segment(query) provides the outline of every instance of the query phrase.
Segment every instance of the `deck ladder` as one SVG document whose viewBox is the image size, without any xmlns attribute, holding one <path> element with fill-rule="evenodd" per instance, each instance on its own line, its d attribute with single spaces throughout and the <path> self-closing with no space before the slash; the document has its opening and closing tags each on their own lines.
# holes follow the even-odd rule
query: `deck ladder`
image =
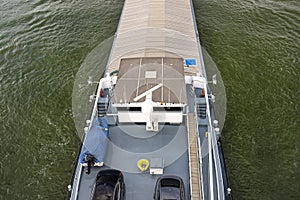
<svg viewBox="0 0 300 200">
<path fill-rule="evenodd" d="M 194 114 L 195 113 L 190 113 L 189 112 L 187 121 L 188 123 L 188 129 L 189 157 L 190 177 L 190 182 L 191 200 L 202 200 L 201 187 L 201 181 L 200 176 L 201 178 L 200 169 L 199 158 L 197 142 L 198 138 L 197 133 L 196 120 Z"/>
</svg>

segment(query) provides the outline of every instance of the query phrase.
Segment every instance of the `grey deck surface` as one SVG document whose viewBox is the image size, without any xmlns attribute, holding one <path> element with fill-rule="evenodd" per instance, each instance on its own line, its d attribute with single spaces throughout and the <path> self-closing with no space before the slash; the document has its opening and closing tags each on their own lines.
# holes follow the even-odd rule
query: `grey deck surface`
<svg viewBox="0 0 300 200">
<path fill-rule="evenodd" d="M 184 135 L 184 126 L 174 126 L 166 125 L 164 126 L 160 125 L 159 129 L 161 129 L 159 133 L 149 132 L 145 132 L 145 125 L 134 127 L 134 125 L 126 125 L 122 126 L 110 127 L 110 138 L 113 144 L 127 151 L 137 153 L 142 153 L 141 156 L 145 153 L 152 152 L 161 148 L 165 146 L 169 143 L 174 139 L 175 141 L 175 135 L 180 136 L 179 140 L 185 140 Z M 186 144 L 181 144 L 184 145 Z"/>
<path fill-rule="evenodd" d="M 160 175 L 151 175 L 148 173 L 139 174 L 129 173 L 125 173 L 126 195 L 126 199 L 139 200 L 146 199 L 144 200 L 150 199 L 148 200 L 153 199 L 154 190 L 155 186 L 156 180 Z M 187 196 L 189 197 L 189 191 L 188 162 L 187 163 L 188 157 L 187 152 L 186 152 L 176 161 L 171 165 L 170 166 L 165 168 L 165 174 L 177 175 L 183 178 L 184 183 Z"/>
<path fill-rule="evenodd" d="M 146 159 L 151 160 L 151 158 L 163 158 L 165 167 L 171 164 L 179 158 L 187 149 L 187 133 L 186 126 L 183 124 L 179 126 L 171 125 L 164 125 L 163 127 L 159 127 L 160 131 L 154 135 L 151 134 L 149 138 L 145 138 L 145 135 L 150 133 L 145 131 L 145 126 L 140 126 L 139 128 L 135 126 L 119 126 L 110 128 L 110 138 L 112 142 L 108 144 L 107 155 L 104 163 L 109 166 L 114 168 L 121 169 L 124 171 L 137 173 L 140 171 L 136 166 L 137 161 L 142 158 Z M 128 135 L 132 132 L 140 134 L 143 138 L 137 138 Z"/>
<path fill-rule="evenodd" d="M 98 171 L 105 168 L 112 168 L 121 170 L 123 172 L 126 186 L 126 196 L 127 200 L 131 200 L 152 199 L 156 180 L 161 175 L 150 175 L 149 170 L 145 172 L 140 172 L 137 167 L 136 163 L 141 158 L 145 158 L 150 161 L 152 157 L 162 157 L 165 163 L 164 174 L 168 174 L 180 176 L 184 180 L 186 193 L 188 200 L 190 195 L 189 190 L 189 171 L 187 145 L 187 134 L 185 126 L 167 125 L 160 127 L 160 131 L 155 134 L 151 133 L 148 138 L 138 138 L 137 135 L 129 135 L 127 131 L 135 131 L 141 134 L 149 134 L 149 132 L 146 132 L 144 126 L 116 126 L 110 128 L 110 137 L 111 143 L 106 156 L 106 166 L 101 168 L 94 167 L 92 170 L 90 175 L 82 174 L 79 189 L 79 194 L 78 199 L 87 199 L 90 195 Z M 173 151 L 158 151 L 168 145 L 172 145 L 168 148 L 173 148 Z"/>
<path fill-rule="evenodd" d="M 121 124 L 118 126 L 111 126 L 109 130 L 109 137 L 111 142 L 108 147 L 105 164 L 106 166 L 100 168 L 96 167 L 92 168 L 91 174 L 89 176 L 82 172 L 78 199 L 82 200 L 86 199 L 90 196 L 98 171 L 107 168 L 112 168 L 121 170 L 123 173 L 126 186 L 126 196 L 127 200 L 148 200 L 152 199 L 155 185 L 157 178 L 161 175 L 150 175 L 148 171 L 141 173 L 136 166 L 137 161 L 142 158 L 146 158 L 150 161 L 152 157 L 163 157 L 165 162 L 166 167 L 164 169 L 164 174 L 168 174 L 180 176 L 184 181 L 187 199 L 190 199 L 189 161 L 188 158 L 188 141 L 187 128 L 185 122 L 180 125 L 159 125 L 159 133 L 145 131 L 145 125 L 133 124 Z M 192 85 L 186 85 L 187 96 L 187 100 L 189 103 L 189 113 L 193 113 L 194 109 Z M 207 176 L 204 176 L 205 180 L 207 180 Z M 205 130 L 201 130 L 202 134 Z"/>
<path fill-rule="evenodd" d="M 155 185 L 157 178 L 161 175 L 151 175 L 147 172 L 143 173 L 130 173 L 126 172 L 122 174 L 124 174 L 124 178 L 126 186 L 126 200 L 147 200 L 153 199 Z M 184 182 L 187 199 L 189 199 L 189 180 L 188 161 L 187 163 L 188 155 L 186 151 L 180 158 L 171 165 L 165 168 L 165 174 L 176 175 L 182 177 Z M 110 167 L 106 167 L 98 168 L 100 167 L 93 167 L 90 175 L 82 174 L 82 176 L 79 193 L 78 200 L 84 200 L 89 199 L 95 180 L 97 173 L 101 170 L 105 169 Z"/>
</svg>

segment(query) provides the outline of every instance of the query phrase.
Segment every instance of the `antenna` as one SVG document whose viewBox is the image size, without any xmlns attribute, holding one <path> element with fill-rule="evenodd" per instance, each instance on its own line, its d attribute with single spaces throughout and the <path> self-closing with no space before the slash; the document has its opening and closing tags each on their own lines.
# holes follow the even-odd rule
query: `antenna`
<svg viewBox="0 0 300 200">
<path fill-rule="evenodd" d="M 98 83 L 100 82 L 94 81 L 93 80 L 92 76 L 89 76 L 87 81 L 88 85 L 92 85 L 94 83 Z"/>
<path fill-rule="evenodd" d="M 91 76 L 89 76 L 87 81 L 89 85 L 92 85 L 93 81 Z"/>
<path fill-rule="evenodd" d="M 212 82 L 215 86 L 217 83 L 217 78 L 215 73 L 212 77 Z"/>
<path fill-rule="evenodd" d="M 212 81 L 206 81 L 209 83 L 213 83 L 215 86 L 217 83 L 217 75 L 215 73 L 212 77 Z"/>
</svg>

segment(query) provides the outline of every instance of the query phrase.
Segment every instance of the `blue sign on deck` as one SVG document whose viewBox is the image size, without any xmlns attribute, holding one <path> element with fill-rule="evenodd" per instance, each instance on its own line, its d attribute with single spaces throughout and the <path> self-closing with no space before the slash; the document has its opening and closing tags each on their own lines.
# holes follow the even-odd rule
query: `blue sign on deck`
<svg viewBox="0 0 300 200">
<path fill-rule="evenodd" d="M 190 66 L 196 66 L 197 64 L 196 63 L 196 59 L 190 58 L 188 59 L 186 59 L 184 60 L 185 66 L 189 67 Z"/>
</svg>

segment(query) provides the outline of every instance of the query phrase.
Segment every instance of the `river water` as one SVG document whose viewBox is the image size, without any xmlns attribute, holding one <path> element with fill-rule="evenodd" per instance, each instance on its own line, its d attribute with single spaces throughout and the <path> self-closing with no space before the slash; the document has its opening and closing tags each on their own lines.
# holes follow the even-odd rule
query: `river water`
<svg viewBox="0 0 300 200">
<path fill-rule="evenodd" d="M 31 0 L 1 0 L 0 5 L 0 149 L 0 199 L 64 199 L 70 179 L 74 162 L 80 145 L 72 116 L 72 91 L 77 71 L 88 54 L 100 43 L 114 34 L 123 4 L 123 0 Z M 227 115 L 222 138 L 232 191 L 234 199 L 300 199 L 300 69 L 300 2 L 296 0 L 198 0 L 194 2 L 201 42 L 220 70 L 227 91 Z"/>
</svg>

